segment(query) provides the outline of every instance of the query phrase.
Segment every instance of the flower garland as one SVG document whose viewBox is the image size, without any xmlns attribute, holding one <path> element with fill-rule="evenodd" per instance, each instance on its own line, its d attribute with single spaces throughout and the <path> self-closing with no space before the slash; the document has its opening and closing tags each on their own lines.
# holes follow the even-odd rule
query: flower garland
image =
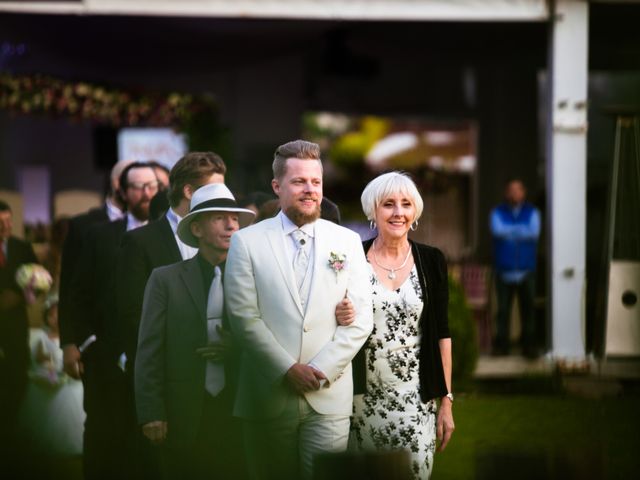
<svg viewBox="0 0 640 480">
<path fill-rule="evenodd" d="M 3 73 L 0 77 L 0 108 L 14 113 L 31 114 L 44 114 L 69 117 L 84 121 L 111 125 L 116 127 L 141 125 L 150 126 L 178 126 L 186 124 L 193 114 L 201 108 L 203 102 L 211 103 L 210 99 L 197 99 L 188 94 L 172 93 L 165 95 L 136 94 L 126 91 L 108 88 L 84 82 L 68 82 L 43 75 L 25 76 L 14 76 Z"/>
</svg>

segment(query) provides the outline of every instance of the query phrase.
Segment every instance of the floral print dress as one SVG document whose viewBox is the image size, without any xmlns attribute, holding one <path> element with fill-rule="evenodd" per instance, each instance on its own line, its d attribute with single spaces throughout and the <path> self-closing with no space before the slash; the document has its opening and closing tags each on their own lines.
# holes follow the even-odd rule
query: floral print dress
<svg viewBox="0 0 640 480">
<path fill-rule="evenodd" d="M 414 479 L 428 479 L 431 472 L 436 444 L 436 405 L 434 400 L 424 403 L 420 400 L 419 391 L 419 319 L 424 306 L 421 297 L 421 290 L 415 264 L 408 278 L 398 289 L 391 291 L 380 283 L 372 270 L 374 328 L 365 346 L 366 368 L 366 393 L 354 397 L 354 412 L 351 423 L 350 446 L 358 450 L 393 450 L 404 449 L 410 452 L 412 474 Z"/>
</svg>

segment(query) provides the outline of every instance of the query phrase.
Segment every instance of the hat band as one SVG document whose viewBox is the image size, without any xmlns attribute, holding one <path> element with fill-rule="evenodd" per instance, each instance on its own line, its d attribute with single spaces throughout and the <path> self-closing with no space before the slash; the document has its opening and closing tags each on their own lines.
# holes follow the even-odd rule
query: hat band
<svg viewBox="0 0 640 480">
<path fill-rule="evenodd" d="M 208 200 L 197 205 L 192 209 L 190 213 L 205 209 L 216 208 L 222 210 L 226 208 L 239 208 L 235 200 L 226 198 L 220 198 L 218 199 L 214 199 Z"/>
</svg>

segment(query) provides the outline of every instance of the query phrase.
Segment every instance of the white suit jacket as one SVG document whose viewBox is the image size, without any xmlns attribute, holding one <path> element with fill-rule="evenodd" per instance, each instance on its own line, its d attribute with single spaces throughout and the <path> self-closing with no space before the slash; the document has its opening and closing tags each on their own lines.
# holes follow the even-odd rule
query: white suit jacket
<svg viewBox="0 0 640 480">
<path fill-rule="evenodd" d="M 352 384 L 351 361 L 371 332 L 373 325 L 369 270 L 359 236 L 350 230 L 324 220 L 316 220 L 315 231 L 314 267 L 306 312 L 302 307 L 297 289 L 292 263 L 287 253 L 281 219 L 277 216 L 236 232 L 233 236 L 226 263 L 224 283 L 226 305 L 232 331 L 243 347 L 234 415 L 250 419 L 271 418 L 281 413 L 291 392 L 285 382 L 285 374 L 294 363 L 313 364 L 327 376 L 329 383 L 319 390 L 305 394 L 307 401 L 318 413 L 350 415 L 352 408 Z M 336 325 L 335 308 L 347 291 L 358 315 L 352 324 L 345 327 Z M 346 255 L 346 267 L 337 274 L 329 264 L 330 252 Z"/>
</svg>

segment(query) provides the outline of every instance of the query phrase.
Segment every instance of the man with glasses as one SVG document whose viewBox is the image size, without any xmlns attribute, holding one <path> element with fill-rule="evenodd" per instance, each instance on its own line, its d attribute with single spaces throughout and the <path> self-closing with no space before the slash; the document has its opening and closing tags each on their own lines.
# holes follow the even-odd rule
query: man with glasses
<svg viewBox="0 0 640 480">
<path fill-rule="evenodd" d="M 64 341 L 75 346 L 75 359 L 67 358 L 67 371 L 82 378 L 84 386 L 84 406 L 86 414 L 84 441 L 84 478 L 122 478 L 127 460 L 126 443 L 129 437 L 127 430 L 132 421 L 132 399 L 128 396 L 124 374 L 119 365 L 119 333 L 117 328 L 115 302 L 115 287 L 119 280 L 116 274 L 116 261 L 121 240 L 126 231 L 141 227 L 148 222 L 150 201 L 157 191 L 158 183 L 154 170 L 148 163 L 135 162 L 126 167 L 120 177 L 119 195 L 126 206 L 126 217 L 113 222 L 94 225 L 87 233 L 76 271 L 72 280 L 69 310 L 72 324 L 67 325 L 67 336 Z"/>
</svg>

